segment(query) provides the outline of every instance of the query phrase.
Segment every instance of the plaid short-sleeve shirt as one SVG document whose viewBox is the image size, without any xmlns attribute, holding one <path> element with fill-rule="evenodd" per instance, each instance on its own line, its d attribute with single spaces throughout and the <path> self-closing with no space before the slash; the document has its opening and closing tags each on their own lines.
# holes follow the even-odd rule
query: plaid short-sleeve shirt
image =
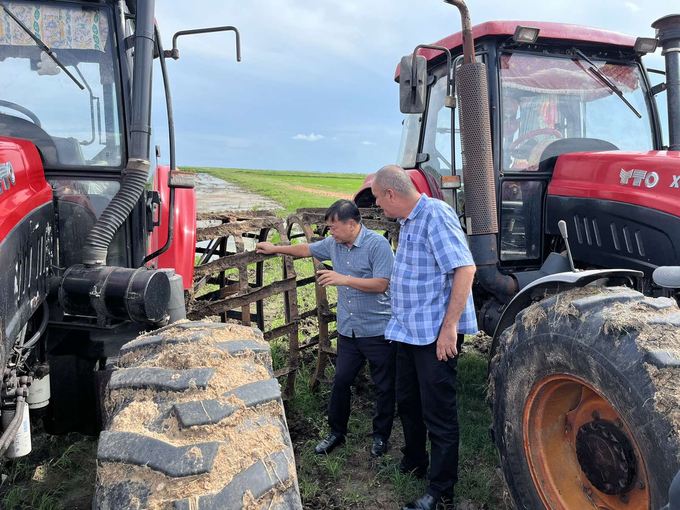
<svg viewBox="0 0 680 510">
<path fill-rule="evenodd" d="M 417 345 L 427 345 L 437 340 L 450 300 L 454 272 L 457 267 L 475 265 L 458 218 L 453 209 L 443 201 L 430 198 L 423 194 L 406 220 L 399 220 L 401 224 L 398 247 L 390 287 L 392 316 L 385 333 L 386 339 Z M 477 332 L 477 324 L 471 292 L 457 327 L 458 333 L 473 334 Z"/>
<path fill-rule="evenodd" d="M 363 226 L 352 247 L 348 248 L 346 244 L 337 242 L 330 236 L 321 241 L 310 244 L 309 249 L 313 257 L 320 261 L 332 260 L 333 270 L 341 274 L 359 278 L 391 278 L 394 256 L 389 242 L 381 235 Z M 389 292 L 381 293 L 364 292 L 348 286 L 338 286 L 337 325 L 338 332 L 343 336 L 370 337 L 383 335 L 391 316 Z"/>
</svg>

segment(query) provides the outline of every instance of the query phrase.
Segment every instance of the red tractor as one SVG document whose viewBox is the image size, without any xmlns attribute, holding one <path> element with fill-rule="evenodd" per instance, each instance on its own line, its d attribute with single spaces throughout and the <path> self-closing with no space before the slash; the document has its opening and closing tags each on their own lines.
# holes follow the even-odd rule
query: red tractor
<svg viewBox="0 0 680 510">
<path fill-rule="evenodd" d="M 280 508 L 300 508 L 293 454 L 277 381 L 273 376 L 269 348 L 259 331 L 248 327 L 177 320 L 185 319 L 184 289 L 192 285 L 196 230 L 193 176 L 175 169 L 173 119 L 165 60 L 178 57 L 177 38 L 186 34 L 236 29 L 229 27 L 177 32 L 171 50 L 164 50 L 154 18 L 155 0 L 40 1 L 4 0 L 0 3 L 0 263 L 4 271 L 0 281 L 0 456 L 20 457 L 31 451 L 29 417 L 42 419 L 47 432 L 57 434 L 73 431 L 100 435 L 95 508 L 234 508 L 249 504 Z M 159 166 L 150 156 L 152 75 L 157 58 L 166 94 L 170 139 L 170 167 Z"/>
<path fill-rule="evenodd" d="M 446 201 L 458 212 L 478 268 L 474 292 L 480 327 L 491 336 L 489 394 L 494 413 L 491 435 L 499 450 L 505 481 L 517 508 L 585 509 L 657 509 L 667 503 L 670 484 L 680 467 L 680 195 L 680 16 L 668 16 L 655 22 L 656 38 L 645 39 L 593 28 L 555 23 L 501 21 L 471 26 L 469 14 L 462 0 L 445 0 L 462 10 L 463 30 L 432 45 L 420 45 L 397 66 L 401 112 L 406 114 L 397 163 L 408 171 L 419 191 Z M 641 58 L 660 44 L 666 59 L 665 82 L 652 87 L 648 72 L 665 73 L 644 68 Z M 664 147 L 655 96 L 667 91 L 670 147 Z M 370 175 L 354 199 L 362 208 L 374 205 Z"/>
</svg>

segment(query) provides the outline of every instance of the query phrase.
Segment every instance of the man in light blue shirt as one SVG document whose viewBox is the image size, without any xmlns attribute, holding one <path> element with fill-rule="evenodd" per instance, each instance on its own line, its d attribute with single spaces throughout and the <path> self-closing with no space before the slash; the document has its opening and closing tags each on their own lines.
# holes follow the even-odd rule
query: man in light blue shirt
<svg viewBox="0 0 680 510">
<path fill-rule="evenodd" d="M 386 216 L 396 218 L 401 224 L 397 253 L 390 286 L 392 315 L 384 336 L 398 343 L 397 364 L 397 401 L 404 432 L 405 444 L 400 469 L 423 477 L 430 463 L 429 486 L 421 498 L 404 506 L 401 510 L 435 510 L 438 504 L 451 502 L 457 477 L 459 436 L 455 389 L 457 357 L 465 334 L 477 333 L 477 326 L 471 288 L 475 272 L 475 265 L 457 216 L 451 207 L 442 201 L 419 194 L 407 173 L 398 166 L 390 165 L 378 171 L 372 183 L 372 192 Z M 426 435 L 428 431 L 431 443 L 431 464 L 426 449 Z"/>
<path fill-rule="evenodd" d="M 275 246 L 270 243 L 259 243 L 256 248 L 258 253 L 281 253 L 299 257 L 312 256 L 320 261 L 332 260 L 333 270 L 318 271 L 318 283 L 324 286 L 336 286 L 338 290 L 337 324 L 338 342 L 335 379 L 329 403 L 329 423 L 331 434 L 316 447 L 315 453 L 329 453 L 338 446 L 344 443 L 350 411 L 351 387 L 359 371 L 368 359 L 372 378 L 377 389 L 376 409 L 373 422 L 373 443 L 370 454 L 377 458 L 387 452 L 387 441 L 391 433 L 395 403 L 395 368 L 396 344 L 384 339 L 385 329 L 391 317 L 388 289 L 394 257 L 390 244 L 384 237 L 362 225 L 359 209 L 350 200 L 339 200 L 326 211 L 326 220 L 332 235 L 319 242 L 292 246 Z"/>
</svg>

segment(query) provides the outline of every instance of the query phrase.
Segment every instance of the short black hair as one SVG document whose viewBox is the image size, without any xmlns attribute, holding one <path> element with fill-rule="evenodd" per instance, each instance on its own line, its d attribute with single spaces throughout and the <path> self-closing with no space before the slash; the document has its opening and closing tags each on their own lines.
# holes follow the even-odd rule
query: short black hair
<svg viewBox="0 0 680 510">
<path fill-rule="evenodd" d="M 349 220 L 353 220 L 358 223 L 361 223 L 361 217 L 359 209 L 353 201 L 342 199 L 332 204 L 327 210 L 324 218 L 325 222 L 329 220 L 334 221 L 340 221 L 344 223 L 348 222 Z"/>
</svg>

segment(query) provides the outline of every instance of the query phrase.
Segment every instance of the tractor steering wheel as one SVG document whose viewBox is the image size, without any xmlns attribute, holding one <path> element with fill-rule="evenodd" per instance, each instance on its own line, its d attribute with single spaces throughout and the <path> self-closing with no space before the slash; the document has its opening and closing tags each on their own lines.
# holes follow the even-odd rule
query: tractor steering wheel
<svg viewBox="0 0 680 510">
<path fill-rule="evenodd" d="M 38 117 L 32 112 L 26 108 L 22 106 L 12 102 L 3 100 L 0 100 L 0 107 L 10 108 L 19 112 L 23 114 L 29 118 L 36 125 L 41 128 L 41 123 Z"/>
<path fill-rule="evenodd" d="M 550 128 L 544 128 L 542 129 L 538 129 L 524 134 L 519 137 L 508 146 L 508 151 L 514 151 L 521 145 L 527 141 L 542 135 L 551 135 L 561 140 L 563 137 L 562 133 L 556 129 Z"/>
</svg>

